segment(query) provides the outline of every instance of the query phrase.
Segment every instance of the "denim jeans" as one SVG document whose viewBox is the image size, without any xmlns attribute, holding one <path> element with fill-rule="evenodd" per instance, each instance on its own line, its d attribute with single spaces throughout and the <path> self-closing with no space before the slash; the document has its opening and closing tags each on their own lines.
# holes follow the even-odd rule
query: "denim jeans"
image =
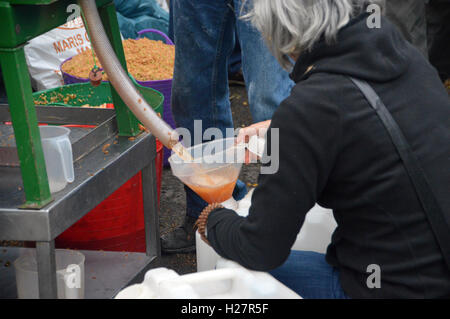
<svg viewBox="0 0 450 319">
<path fill-rule="evenodd" d="M 172 93 L 172 111 L 177 126 L 188 129 L 194 137 L 194 120 L 202 120 L 203 131 L 209 128 L 219 128 L 225 138 L 225 128 L 234 128 L 229 98 L 228 75 L 228 61 L 235 47 L 236 33 L 241 47 L 243 73 L 246 84 L 251 114 L 254 122 L 270 119 L 278 106 L 289 94 L 293 84 L 288 75 L 280 66 L 268 50 L 259 32 L 251 26 L 249 22 L 239 19 L 242 0 L 171 0 L 172 24 L 170 28 L 176 47 L 176 54 Z M 206 205 L 202 199 L 186 187 L 187 199 L 187 214 L 196 218 Z M 236 200 L 243 198 L 247 191 L 244 183 L 238 181 L 234 194 Z"/>
<path fill-rule="evenodd" d="M 350 299 L 343 290 L 340 283 L 338 270 L 330 266 L 325 259 L 325 255 L 319 253 L 306 251 L 292 251 L 287 261 L 280 267 L 270 272 L 271 275 L 301 296 L 306 299 Z"/>
<path fill-rule="evenodd" d="M 241 70 L 242 66 L 241 59 L 242 61 L 241 54 L 241 50 L 240 46 L 239 41 L 236 41 L 235 46 L 235 47 L 231 56 L 230 55 L 228 66 L 229 64 L 228 70 L 229 74 L 233 74 L 238 72 Z M 238 37 L 237 32 L 235 36 L 236 38 Z"/>
</svg>

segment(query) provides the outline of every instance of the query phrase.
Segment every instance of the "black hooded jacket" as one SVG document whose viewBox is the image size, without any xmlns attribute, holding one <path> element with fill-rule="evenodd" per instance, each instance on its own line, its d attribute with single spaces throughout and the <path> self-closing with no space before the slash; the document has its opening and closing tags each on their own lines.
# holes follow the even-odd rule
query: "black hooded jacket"
<svg viewBox="0 0 450 319">
<path fill-rule="evenodd" d="M 348 76 L 365 80 L 372 85 L 398 123 L 427 175 L 429 181 L 450 226 L 450 101 L 436 71 L 415 48 L 402 38 L 397 29 L 384 18 L 380 29 L 368 29 L 365 14 L 354 19 L 339 32 L 336 44 L 319 42 L 312 51 L 301 55 L 294 68 L 292 77 L 296 84 L 290 95 L 280 106 L 273 117 L 271 126 L 279 129 L 279 169 L 276 174 L 260 176 L 248 217 L 243 218 L 226 209 L 215 210 L 208 218 L 208 240 L 221 256 L 238 262 L 247 268 L 264 271 L 276 268 L 286 260 L 307 213 L 317 203 L 333 210 L 338 225 L 326 254 L 327 262 L 338 269 L 343 289 L 351 298 L 435 298 L 450 297 L 450 275 L 424 212 L 393 144 L 379 118 Z M 381 270 L 381 288 L 368 288 L 368 265 L 377 264 Z M 266 141 L 272 140 L 270 130 Z"/>
</svg>

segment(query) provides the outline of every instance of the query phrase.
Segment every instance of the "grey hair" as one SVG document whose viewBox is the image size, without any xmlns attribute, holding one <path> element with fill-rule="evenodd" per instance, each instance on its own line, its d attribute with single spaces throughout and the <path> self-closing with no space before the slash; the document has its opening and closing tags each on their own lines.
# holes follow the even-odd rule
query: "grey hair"
<svg viewBox="0 0 450 319">
<path fill-rule="evenodd" d="M 250 21 L 261 33 L 265 39 L 268 46 L 272 53 L 284 69 L 289 70 L 292 68 L 292 61 L 289 57 L 290 55 L 299 56 L 301 53 L 312 49 L 315 44 L 323 37 L 327 43 L 331 43 L 336 40 L 339 29 L 346 25 L 352 17 L 362 13 L 366 6 L 372 4 L 378 4 L 383 10 L 385 0 L 251 0 L 253 4 L 250 10 L 242 18 Z"/>
</svg>

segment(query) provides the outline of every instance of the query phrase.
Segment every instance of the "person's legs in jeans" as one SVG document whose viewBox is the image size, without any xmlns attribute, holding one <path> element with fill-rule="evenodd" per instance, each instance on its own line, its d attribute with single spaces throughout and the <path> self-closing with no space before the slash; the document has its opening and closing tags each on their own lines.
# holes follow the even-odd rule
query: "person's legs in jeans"
<svg viewBox="0 0 450 319">
<path fill-rule="evenodd" d="M 325 259 L 325 255 L 316 252 L 300 251 L 292 251 L 287 261 L 280 267 L 270 272 L 271 275 L 305 299 L 347 299 L 349 298 L 342 289 L 339 278 L 339 272 L 328 264 Z"/>
<path fill-rule="evenodd" d="M 173 30 L 176 49 L 176 56 L 172 95 L 172 111 L 178 127 L 187 128 L 194 137 L 194 120 L 202 120 L 202 131 L 212 127 L 221 129 L 224 137 L 226 128 L 234 128 L 229 99 L 228 74 L 228 60 L 235 46 L 235 32 L 237 31 L 241 47 L 243 71 L 249 97 L 250 108 L 254 122 L 270 119 L 282 100 L 287 97 L 293 84 L 286 71 L 282 70 L 265 45 L 260 34 L 248 22 L 237 19 L 240 15 L 241 1 L 231 0 L 172 0 Z M 162 249 L 166 252 L 181 252 L 195 250 L 195 237 L 190 229 L 207 203 L 186 186 L 187 217 L 184 226 L 162 238 Z M 247 192 L 245 184 L 238 180 L 233 196 L 237 200 L 242 199 Z"/>
<path fill-rule="evenodd" d="M 172 100 L 172 109 L 178 127 L 187 128 L 191 133 L 191 137 L 194 138 L 194 120 L 201 120 L 202 132 L 209 128 L 219 128 L 225 138 L 227 128 L 234 128 L 229 98 L 228 75 L 228 59 L 234 48 L 235 23 L 232 8 L 227 0 L 205 0 L 197 1 L 189 0 L 187 1 L 174 1 L 175 9 L 174 35 L 177 47 Z M 187 196 L 187 214 L 196 218 L 207 204 L 186 186 Z M 233 196 L 238 200 L 244 197 L 246 193 L 245 184 L 239 182 Z M 204 140 L 190 141 L 193 145 L 204 141 Z M 179 8 L 184 8 L 183 13 L 176 13 Z M 184 16 L 189 11 L 195 16 Z"/>
<path fill-rule="evenodd" d="M 253 27 L 249 21 L 242 20 L 240 17 L 246 12 L 247 8 L 242 8 L 243 0 L 234 0 L 234 4 L 236 20 L 236 26 L 242 54 L 242 64 L 244 79 L 246 84 L 250 109 L 252 117 L 254 123 L 271 119 L 274 112 L 283 100 L 288 97 L 294 84 L 291 80 L 287 71 L 283 70 L 277 61 L 270 52 L 265 43 L 260 33 Z"/>
<path fill-rule="evenodd" d="M 172 93 L 172 110 L 177 126 L 188 129 L 193 140 L 195 134 L 202 134 L 207 128 L 219 128 L 225 137 L 226 128 L 234 128 L 233 124 L 229 98 L 228 77 L 228 59 L 234 49 L 235 21 L 231 0 L 172 0 L 173 30 L 176 49 L 176 54 Z M 162 238 L 162 250 L 166 252 L 187 252 L 195 249 L 195 237 L 192 230 L 193 224 L 207 203 L 186 186 L 186 219 L 183 226 Z M 244 183 L 239 180 L 233 195 L 238 200 L 244 197 L 247 191 Z M 194 133 L 194 120 L 202 120 L 202 131 Z M 195 144 L 203 142 L 202 138 L 196 141 L 185 141 L 185 144 Z"/>
<path fill-rule="evenodd" d="M 241 51 L 240 44 L 238 40 L 235 41 L 235 46 L 233 50 L 232 55 L 230 56 L 228 65 L 229 65 L 228 69 L 229 77 L 232 75 L 240 72 L 242 67 Z M 235 35 L 236 39 L 237 37 L 237 32 Z"/>
</svg>

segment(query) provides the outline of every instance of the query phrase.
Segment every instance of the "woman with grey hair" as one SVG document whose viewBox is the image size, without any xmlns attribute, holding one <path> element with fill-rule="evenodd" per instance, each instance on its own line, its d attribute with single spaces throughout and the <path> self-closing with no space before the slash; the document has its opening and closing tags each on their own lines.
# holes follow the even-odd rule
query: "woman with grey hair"
<svg viewBox="0 0 450 319">
<path fill-rule="evenodd" d="M 233 260 L 250 269 L 269 271 L 277 278 L 305 298 L 439 298 L 450 297 L 450 166 L 450 101 L 437 73 L 419 52 L 402 37 L 397 29 L 383 17 L 378 17 L 381 1 L 335 0 L 254 0 L 253 8 L 248 17 L 264 36 L 270 49 L 283 67 L 292 71 L 291 77 L 296 83 L 290 95 L 278 108 L 271 121 L 256 126 L 269 128 L 266 138 L 268 142 L 266 152 L 271 153 L 272 128 L 279 129 L 279 170 L 274 174 L 260 176 L 248 217 L 240 217 L 233 211 L 214 204 L 206 208 L 199 218 L 198 224 L 201 235 L 222 257 Z M 332 209 L 338 225 L 325 255 L 311 252 L 290 251 L 307 214 L 316 203 Z"/>
</svg>

